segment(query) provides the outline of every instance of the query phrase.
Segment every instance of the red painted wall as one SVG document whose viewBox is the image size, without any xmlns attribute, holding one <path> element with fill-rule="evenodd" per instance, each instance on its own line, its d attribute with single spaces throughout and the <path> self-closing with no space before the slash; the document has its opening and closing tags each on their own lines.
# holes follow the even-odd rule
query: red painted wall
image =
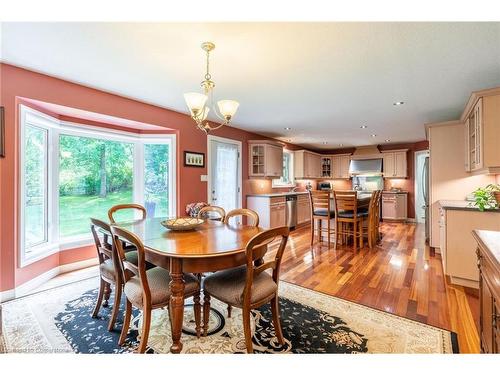
<svg viewBox="0 0 500 375">
<path fill-rule="evenodd" d="M 201 131 L 197 130 L 193 122 L 187 115 L 73 83 L 6 64 L 0 64 L 0 104 L 5 107 L 5 116 L 6 158 L 0 158 L 0 246 L 0 291 L 8 290 L 58 265 L 69 263 L 90 257 L 90 250 L 69 250 L 56 254 L 22 269 L 17 266 L 18 242 L 17 224 L 18 220 L 18 154 L 19 150 L 18 129 L 18 106 L 21 97 L 135 121 L 171 129 L 177 134 L 177 211 L 182 214 L 187 203 L 207 200 L 207 184 L 200 181 L 200 176 L 207 173 L 206 168 L 187 168 L 182 166 L 182 156 L 184 150 L 207 153 L 207 138 Z M 237 128 L 225 127 L 212 133 L 215 135 L 242 141 L 242 149 L 243 181 L 248 178 L 247 158 L 248 152 L 246 140 L 266 138 Z M 249 191 L 249 184 L 243 183 L 243 198 Z M 292 149 L 297 147 L 289 145 Z"/>
</svg>

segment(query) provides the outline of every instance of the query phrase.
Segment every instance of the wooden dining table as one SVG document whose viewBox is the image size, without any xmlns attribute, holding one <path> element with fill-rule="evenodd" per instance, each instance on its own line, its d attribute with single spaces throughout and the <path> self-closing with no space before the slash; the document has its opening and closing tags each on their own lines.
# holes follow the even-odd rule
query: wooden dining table
<svg viewBox="0 0 500 375">
<path fill-rule="evenodd" d="M 182 349 L 181 337 L 184 314 L 184 285 L 183 273 L 196 273 L 211 272 L 239 266 L 246 264 L 245 248 L 248 241 L 264 229 L 246 225 L 226 224 L 219 221 L 207 220 L 194 230 L 186 231 L 174 231 L 166 228 L 160 224 L 166 218 L 147 218 L 145 219 L 114 224 L 137 235 L 144 244 L 146 260 L 155 265 L 169 270 L 171 278 L 170 285 L 171 294 L 170 305 L 172 344 L 170 349 L 172 353 L 180 353 Z M 264 245 L 256 255 L 257 260 L 263 257 L 267 249 Z M 209 302 L 206 298 L 204 308 L 209 308 Z"/>
</svg>

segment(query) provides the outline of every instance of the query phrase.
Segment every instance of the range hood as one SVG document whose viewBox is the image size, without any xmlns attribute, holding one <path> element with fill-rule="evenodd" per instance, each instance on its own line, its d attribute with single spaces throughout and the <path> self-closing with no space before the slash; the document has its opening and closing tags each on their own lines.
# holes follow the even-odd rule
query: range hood
<svg viewBox="0 0 500 375">
<path fill-rule="evenodd" d="M 382 158 L 375 158 L 373 159 L 354 159 L 350 161 L 349 174 L 354 175 L 382 175 Z"/>
</svg>

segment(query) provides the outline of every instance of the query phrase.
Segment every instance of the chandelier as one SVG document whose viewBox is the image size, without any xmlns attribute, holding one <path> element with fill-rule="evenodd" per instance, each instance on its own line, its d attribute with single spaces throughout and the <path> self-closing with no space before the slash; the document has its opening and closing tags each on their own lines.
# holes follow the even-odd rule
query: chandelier
<svg viewBox="0 0 500 375">
<path fill-rule="evenodd" d="M 238 101 L 230 100 L 219 100 L 217 103 L 217 107 L 214 106 L 213 93 L 215 85 L 209 72 L 209 53 L 215 48 L 215 44 L 211 42 L 205 42 L 200 46 L 206 53 L 206 73 L 204 79 L 201 84 L 204 93 L 197 93 L 193 92 L 184 94 L 185 101 L 190 111 L 191 117 L 196 123 L 198 128 L 208 134 L 209 132 L 220 128 L 225 125 L 229 125 L 230 122 L 237 110 L 239 105 Z M 215 126 L 211 126 L 206 120 L 211 107 L 213 112 L 221 121 L 221 123 Z"/>
</svg>

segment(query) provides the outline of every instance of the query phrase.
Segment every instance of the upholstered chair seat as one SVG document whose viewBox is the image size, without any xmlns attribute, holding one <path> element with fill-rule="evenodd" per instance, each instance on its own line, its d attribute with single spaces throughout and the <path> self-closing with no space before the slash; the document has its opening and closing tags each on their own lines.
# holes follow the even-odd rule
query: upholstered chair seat
<svg viewBox="0 0 500 375">
<path fill-rule="evenodd" d="M 338 217 L 341 218 L 354 218 L 354 212 L 348 210 L 338 211 Z M 355 214 L 357 218 L 368 217 L 368 212 L 366 211 L 359 211 Z"/>
<path fill-rule="evenodd" d="M 325 208 L 321 208 L 319 209 L 315 209 L 313 213 L 314 215 L 319 216 L 323 216 L 327 217 L 328 215 L 328 210 Z M 335 211 L 334 210 L 330 210 L 330 216 L 332 219 L 335 215 Z"/>
<path fill-rule="evenodd" d="M 146 271 L 146 273 L 151 295 L 151 304 L 153 307 L 157 305 L 164 305 L 168 302 L 171 295 L 169 285 L 171 279 L 168 271 L 158 266 Z M 136 307 L 142 308 L 143 300 L 142 288 L 140 283 L 140 279 L 138 276 L 134 276 L 125 283 L 124 290 L 127 297 L 132 303 Z M 199 284 L 197 279 L 191 274 L 184 274 L 185 286 L 185 293 L 189 294 L 193 293 L 199 289 Z"/>
<path fill-rule="evenodd" d="M 99 265 L 101 275 L 108 279 L 115 280 L 115 269 L 113 263 L 111 259 L 108 259 Z"/>
<path fill-rule="evenodd" d="M 246 280 L 246 266 L 242 266 L 236 268 L 225 270 L 211 274 L 204 279 L 203 288 L 212 296 L 224 302 L 236 307 L 243 307 L 243 297 Z M 254 277 L 251 292 L 251 304 L 256 303 L 265 299 L 275 294 L 278 287 L 269 273 L 265 271 Z"/>
</svg>

